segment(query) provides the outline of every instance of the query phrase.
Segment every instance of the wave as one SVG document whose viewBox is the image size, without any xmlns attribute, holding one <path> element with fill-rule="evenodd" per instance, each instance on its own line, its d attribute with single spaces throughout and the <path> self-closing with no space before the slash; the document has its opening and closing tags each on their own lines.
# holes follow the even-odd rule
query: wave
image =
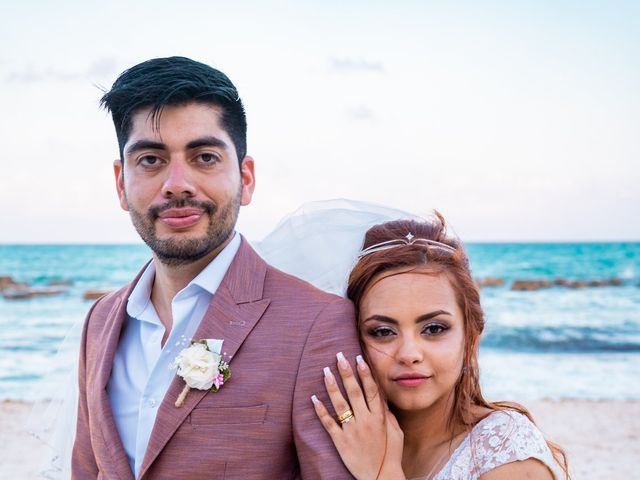
<svg viewBox="0 0 640 480">
<path fill-rule="evenodd" d="M 609 352 L 640 352 L 640 335 L 636 326 L 628 325 L 614 328 L 596 327 L 555 327 L 551 326 L 545 327 L 497 327 L 488 332 L 481 342 L 483 348 L 521 352 L 586 353 Z"/>
</svg>

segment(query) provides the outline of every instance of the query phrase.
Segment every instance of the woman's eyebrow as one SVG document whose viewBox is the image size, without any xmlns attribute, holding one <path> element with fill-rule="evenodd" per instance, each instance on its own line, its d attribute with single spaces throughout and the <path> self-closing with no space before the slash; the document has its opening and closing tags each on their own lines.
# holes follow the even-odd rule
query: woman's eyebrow
<svg viewBox="0 0 640 480">
<path fill-rule="evenodd" d="M 391 317 L 389 317 L 384 315 L 374 314 L 364 319 L 362 323 L 365 323 L 371 321 L 379 321 L 389 323 L 398 324 L 399 322 Z"/>
<path fill-rule="evenodd" d="M 449 311 L 439 309 L 435 311 L 424 314 L 416 318 L 415 323 L 419 323 L 430 319 L 435 317 L 439 315 L 444 315 L 453 316 Z M 375 314 L 364 319 L 362 323 L 365 323 L 371 321 L 378 321 L 395 324 L 400 324 L 396 319 L 385 315 Z"/>
<path fill-rule="evenodd" d="M 416 323 L 419 323 L 430 319 L 435 317 L 439 315 L 444 315 L 451 316 L 453 315 L 449 312 L 444 310 L 437 310 L 420 316 L 416 318 Z"/>
</svg>

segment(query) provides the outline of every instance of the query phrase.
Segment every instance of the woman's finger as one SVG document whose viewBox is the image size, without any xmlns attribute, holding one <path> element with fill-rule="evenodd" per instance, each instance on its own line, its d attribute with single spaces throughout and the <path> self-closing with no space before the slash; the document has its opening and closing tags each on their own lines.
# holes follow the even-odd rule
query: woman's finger
<svg viewBox="0 0 640 480">
<path fill-rule="evenodd" d="M 369 367 L 362 357 L 361 355 L 357 355 L 356 360 L 358 375 L 362 383 L 365 399 L 369 409 L 372 413 L 381 414 L 384 412 L 385 408 L 382 401 L 377 384 L 373 378 L 372 373 Z"/>
<path fill-rule="evenodd" d="M 326 408 L 323 404 L 316 396 L 317 395 L 312 395 L 311 398 L 315 411 L 321 422 L 321 423 L 332 439 L 333 443 L 337 445 L 340 440 L 340 435 L 343 433 L 341 428 L 338 425 L 333 417 L 329 413 Z"/>
<path fill-rule="evenodd" d="M 339 417 L 351 411 L 351 407 L 342 394 L 338 386 L 336 377 L 334 376 L 329 367 L 324 367 L 324 381 L 328 394 L 337 416 Z"/>
<path fill-rule="evenodd" d="M 362 391 L 351 366 L 340 351 L 336 356 L 338 369 L 350 404 L 355 416 L 363 415 L 369 413 L 369 410 Z"/>
</svg>

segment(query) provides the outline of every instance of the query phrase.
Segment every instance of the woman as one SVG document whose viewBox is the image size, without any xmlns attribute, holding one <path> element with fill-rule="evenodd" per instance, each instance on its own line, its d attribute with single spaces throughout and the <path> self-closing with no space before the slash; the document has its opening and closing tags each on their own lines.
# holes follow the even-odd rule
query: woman
<svg viewBox="0 0 640 480">
<path fill-rule="evenodd" d="M 444 218 L 438 214 L 432 221 L 398 220 L 372 227 L 365 235 L 364 247 L 350 275 L 347 293 L 358 309 L 358 325 L 364 352 L 371 369 L 361 357 L 357 359 L 357 374 L 362 383 L 362 390 L 347 360 L 338 353 L 337 368 L 347 393 L 345 399 L 330 368 L 325 368 L 325 382 L 338 423 L 316 397 L 312 398 L 316 412 L 349 470 L 358 479 L 390 479 L 411 478 L 447 480 L 462 479 L 494 480 L 519 478 L 544 479 L 568 478 L 564 453 L 557 447 L 545 441 L 523 406 L 511 403 L 491 403 L 483 398 L 479 385 L 478 348 L 484 322 L 478 290 L 473 281 L 467 257 L 460 242 L 447 235 Z"/>
</svg>

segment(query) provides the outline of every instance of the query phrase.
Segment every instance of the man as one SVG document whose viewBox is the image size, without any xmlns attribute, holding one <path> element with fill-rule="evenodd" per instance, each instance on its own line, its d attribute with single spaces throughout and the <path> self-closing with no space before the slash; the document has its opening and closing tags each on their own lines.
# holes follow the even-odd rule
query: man
<svg viewBox="0 0 640 480">
<path fill-rule="evenodd" d="M 78 425 L 72 460 L 72 478 L 136 479 L 224 479 L 350 478 L 329 438 L 316 417 L 309 397 L 313 394 L 326 396 L 321 369 L 334 363 L 339 350 L 352 360 L 359 351 L 352 304 L 320 291 L 267 265 L 234 229 L 240 205 L 249 205 L 255 185 L 254 160 L 246 154 L 246 123 L 244 109 L 233 84 L 222 72 L 187 58 L 173 57 L 146 61 L 122 73 L 101 101 L 113 116 L 121 157 L 113 163 L 121 207 L 129 213 L 135 228 L 153 252 L 153 258 L 130 285 L 97 301 L 89 313 L 84 328 L 80 360 Z M 185 389 L 185 381 L 171 367 L 179 353 L 193 341 L 208 340 L 228 364 L 232 376 L 214 392 L 209 389 Z M 183 392 L 184 402 L 175 402 Z"/>
</svg>

